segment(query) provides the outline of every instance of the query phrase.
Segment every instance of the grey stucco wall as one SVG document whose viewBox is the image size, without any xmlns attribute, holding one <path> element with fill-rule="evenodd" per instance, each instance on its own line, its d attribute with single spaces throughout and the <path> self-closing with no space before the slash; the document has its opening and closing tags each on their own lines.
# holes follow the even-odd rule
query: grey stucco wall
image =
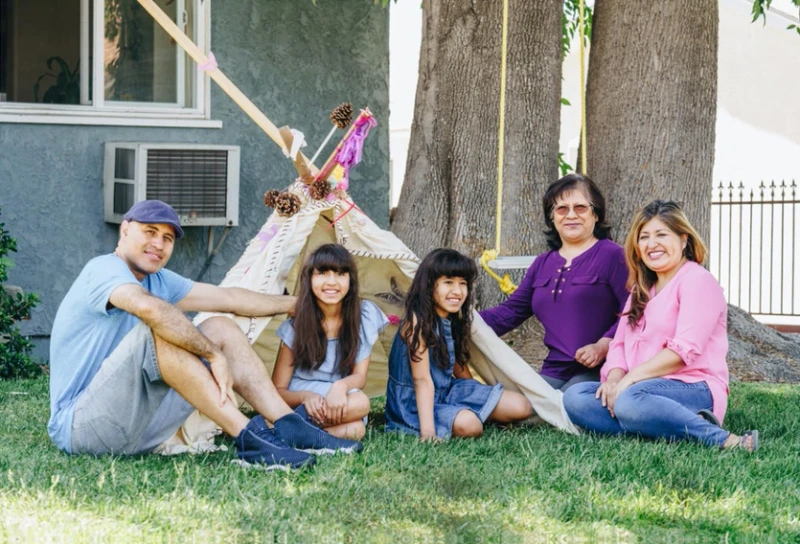
<svg viewBox="0 0 800 544">
<path fill-rule="evenodd" d="M 17 124 L 0 123 L 0 220 L 19 242 L 9 282 L 39 294 L 42 302 L 21 329 L 37 342 L 36 356 L 47 358 L 48 338 L 59 303 L 86 262 L 96 256 L 114 250 L 118 226 L 103 222 L 103 143 L 109 141 L 137 141 L 224 144 L 241 146 L 240 226 L 234 227 L 203 280 L 218 283 L 271 212 L 262 204 L 265 190 L 286 187 L 297 173 L 275 144 L 211 81 L 211 118 L 223 120 L 223 129 L 188 129 Z M 388 10 L 373 5 L 372 0 L 319 1 L 315 7 L 310 0 L 211 0 L 211 47 L 223 72 L 278 126 L 288 125 L 303 131 L 309 144 L 306 150 L 310 155 L 331 128 L 328 118 L 331 109 L 343 101 L 351 101 L 356 109 L 369 106 L 379 123 L 365 143 L 363 162 L 351 172 L 350 195 L 382 228 L 388 226 L 389 198 L 389 92 Z M 178 243 L 168 268 L 194 279 L 206 258 L 207 228 L 194 227 Z"/>
</svg>

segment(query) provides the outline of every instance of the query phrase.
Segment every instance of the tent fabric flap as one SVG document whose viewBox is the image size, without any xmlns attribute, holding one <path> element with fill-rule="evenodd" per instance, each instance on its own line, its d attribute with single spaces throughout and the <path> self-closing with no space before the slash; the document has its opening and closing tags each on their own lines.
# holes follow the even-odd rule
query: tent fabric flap
<svg viewBox="0 0 800 544">
<path fill-rule="evenodd" d="M 240 287 L 267 294 L 295 293 L 299 273 L 307 254 L 324 243 L 340 243 L 353 255 L 358 267 L 360 296 L 373 301 L 389 316 L 402 317 L 403 298 L 409 287 L 420 261 L 408 247 L 392 233 L 381 229 L 357 207 L 346 193 L 339 191 L 329 200 L 313 200 L 303 182 L 295 182 L 287 190 L 301 199 L 301 208 L 294 216 L 286 217 L 274 212 L 247 246 L 241 258 L 231 269 L 220 284 L 224 287 Z M 554 389 L 515 352 L 474 311 L 472 335 L 471 365 L 481 380 L 491 384 L 500 382 L 509 389 L 523 393 L 530 401 L 538 417 L 557 428 L 573 434 L 580 433 L 564 412 L 561 392 Z M 216 315 L 227 315 L 235 320 L 271 373 L 281 342 L 273 332 L 286 316 L 264 317 L 246 317 L 202 312 L 194 320 L 195 326 Z M 213 447 L 213 437 L 216 426 L 206 418 L 195 413 L 173 437 L 158 449 L 164 454 L 207 451 Z M 389 325 L 374 345 L 365 392 L 371 397 L 383 395 L 388 374 L 388 354 L 397 326 Z"/>
</svg>

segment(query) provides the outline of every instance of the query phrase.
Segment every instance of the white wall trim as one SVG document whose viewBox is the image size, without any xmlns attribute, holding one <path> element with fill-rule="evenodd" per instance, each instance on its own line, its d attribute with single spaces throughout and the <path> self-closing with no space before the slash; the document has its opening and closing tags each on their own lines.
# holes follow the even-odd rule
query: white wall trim
<svg viewBox="0 0 800 544">
<path fill-rule="evenodd" d="M 0 124 L 6 123 L 64 125 L 123 126 L 157 127 L 174 128 L 206 128 L 221 129 L 223 125 L 221 120 L 181 118 L 148 117 L 118 117 L 106 115 L 101 116 L 95 115 L 58 115 L 0 112 Z"/>
</svg>

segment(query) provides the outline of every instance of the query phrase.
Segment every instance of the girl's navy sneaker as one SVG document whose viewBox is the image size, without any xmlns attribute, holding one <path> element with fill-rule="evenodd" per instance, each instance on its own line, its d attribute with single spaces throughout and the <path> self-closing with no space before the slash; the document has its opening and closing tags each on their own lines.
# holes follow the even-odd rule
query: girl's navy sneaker
<svg viewBox="0 0 800 544">
<path fill-rule="evenodd" d="M 273 430 L 268 427 L 262 416 L 259 415 L 251 419 L 249 423 L 234 440 L 238 458 L 241 464 L 248 466 L 256 465 L 266 471 L 294 469 L 313 466 L 316 461 L 314 455 L 289 447 L 276 436 Z"/>
<path fill-rule="evenodd" d="M 316 426 L 308 420 L 307 414 L 304 408 L 274 421 L 274 430 L 278 438 L 292 447 L 304 452 L 322 455 L 331 455 L 337 453 L 343 453 L 347 454 L 361 452 L 363 448 L 362 442 L 335 437 Z"/>
</svg>

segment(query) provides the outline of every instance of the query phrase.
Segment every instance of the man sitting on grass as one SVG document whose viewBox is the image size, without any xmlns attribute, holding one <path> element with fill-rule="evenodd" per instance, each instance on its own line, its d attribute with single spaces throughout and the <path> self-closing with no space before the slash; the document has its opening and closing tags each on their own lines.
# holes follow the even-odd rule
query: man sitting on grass
<svg viewBox="0 0 800 544">
<path fill-rule="evenodd" d="M 241 288 L 222 288 L 202 283 L 195 283 L 163 268 L 172 254 L 175 240 L 183 236 L 177 213 L 164 202 L 153 200 L 136 203 L 124 217 L 116 252 L 92 259 L 84 268 L 62 302 L 56 315 L 51 338 L 51 416 L 47 429 L 54 443 L 67 453 L 112 454 L 149 453 L 173 434 L 196 408 L 234 437 L 239 460 L 272 468 L 310 466 L 316 461 L 311 453 L 360 452 L 361 443 L 332 437 L 292 411 L 278 394 L 261 361 L 238 326 L 228 317 L 211 317 L 196 329 L 183 312 L 214 311 L 249 316 L 263 316 L 292 311 L 295 297 L 261 294 Z M 236 407 L 234 390 L 260 414 L 249 420 Z M 275 423 L 271 429 L 265 420 Z"/>
</svg>

